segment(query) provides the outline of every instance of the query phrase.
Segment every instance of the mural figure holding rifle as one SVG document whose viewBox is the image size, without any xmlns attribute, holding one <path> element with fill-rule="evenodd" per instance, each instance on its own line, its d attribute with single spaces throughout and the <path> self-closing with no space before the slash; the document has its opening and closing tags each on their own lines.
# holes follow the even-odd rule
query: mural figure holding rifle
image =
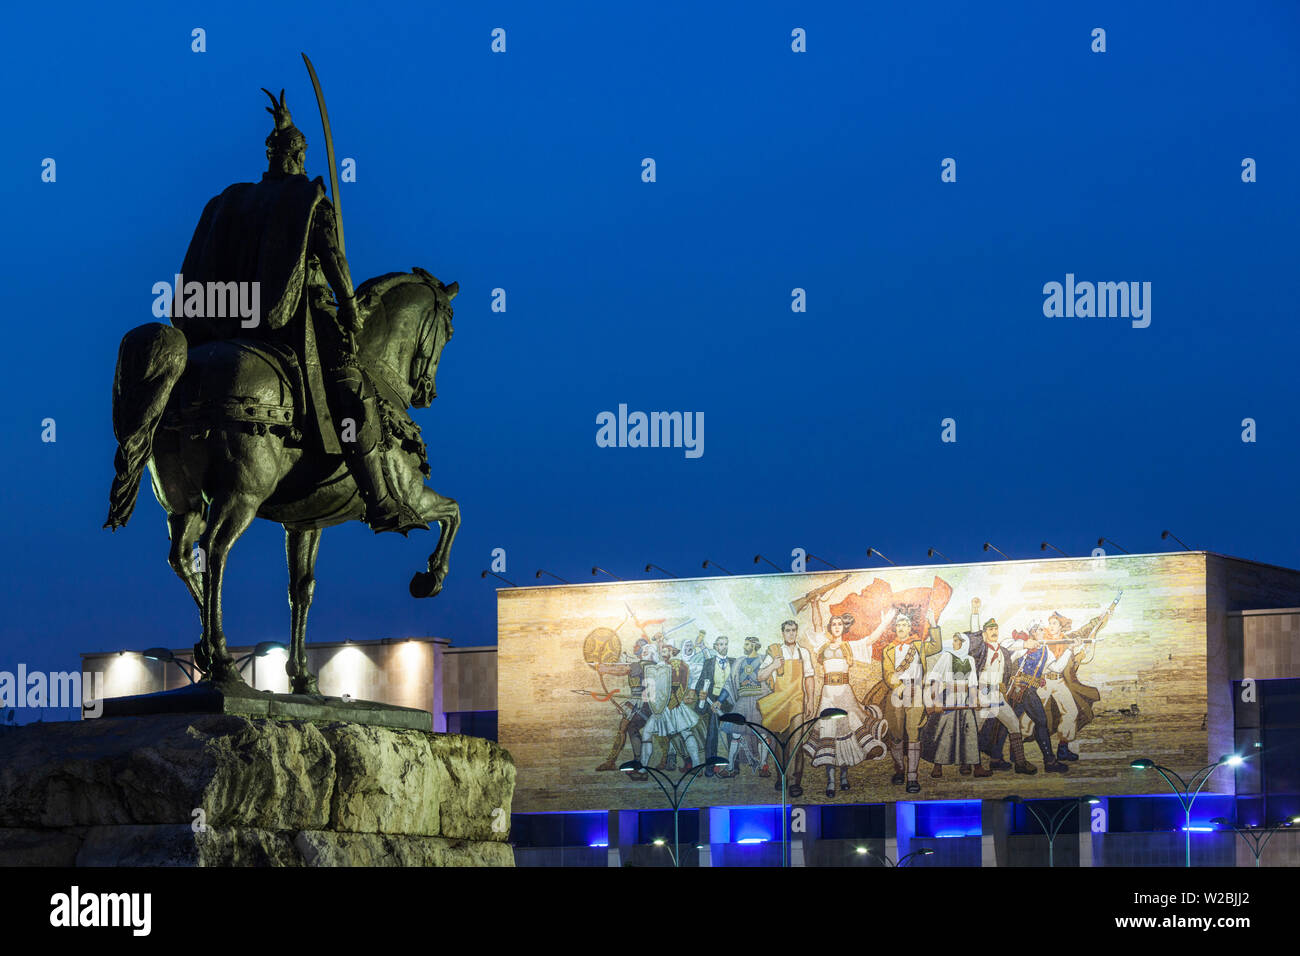
<svg viewBox="0 0 1300 956">
<path fill-rule="evenodd" d="M 1038 689 L 1048 722 L 1048 732 L 1058 735 L 1057 760 L 1068 762 L 1076 761 L 1079 757 L 1067 746 L 1093 718 L 1093 704 L 1100 700 L 1100 692 L 1094 687 L 1082 683 L 1078 677 L 1078 668 L 1092 660 L 1100 631 L 1110 620 L 1122 596 L 1122 591 L 1102 614 L 1094 617 L 1078 630 L 1067 633 L 1072 621 L 1055 611 L 1047 620 L 1045 645 L 1053 658 L 1047 665 L 1044 672 L 1045 683 Z"/>
</svg>

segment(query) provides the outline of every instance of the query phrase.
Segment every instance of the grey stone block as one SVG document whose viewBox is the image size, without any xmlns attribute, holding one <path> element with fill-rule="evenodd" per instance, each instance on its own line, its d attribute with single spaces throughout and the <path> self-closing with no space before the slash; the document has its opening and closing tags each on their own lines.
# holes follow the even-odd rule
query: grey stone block
<svg viewBox="0 0 1300 956">
<path fill-rule="evenodd" d="M 507 839 L 516 768 L 507 751 L 484 739 L 358 724 L 220 715 L 157 715 L 28 725 L 0 736 L 0 861 L 44 865 L 399 865 L 512 865 Z"/>
</svg>

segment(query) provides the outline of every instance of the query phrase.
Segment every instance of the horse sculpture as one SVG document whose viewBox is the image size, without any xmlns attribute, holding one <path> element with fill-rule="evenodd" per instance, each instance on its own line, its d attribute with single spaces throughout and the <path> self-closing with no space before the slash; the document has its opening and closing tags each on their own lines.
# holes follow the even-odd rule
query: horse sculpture
<svg viewBox="0 0 1300 956">
<path fill-rule="evenodd" d="M 232 338 L 189 347 L 184 333 L 172 326 L 151 322 L 126 333 L 120 347 L 113 392 L 113 425 L 119 444 L 106 528 L 124 527 L 133 511 L 144 467 L 150 468 L 155 496 L 166 512 L 170 541 L 169 562 L 198 605 L 203 629 L 194 659 L 207 680 L 242 682 L 222 628 L 222 581 L 230 550 L 255 517 L 280 523 L 285 529 L 291 615 L 291 645 L 286 668 L 294 694 L 319 694 L 317 679 L 308 669 L 305 645 L 306 620 L 315 588 L 314 571 L 322 528 L 365 517 L 365 507 L 341 455 L 325 453 L 309 435 L 301 372 L 290 349 Z M 357 356 L 367 380 L 378 395 L 383 424 L 384 469 L 390 482 L 429 524 L 439 524 L 439 539 L 424 571 L 415 573 L 408 588 L 413 597 L 432 597 L 441 591 L 460 517 L 458 504 L 423 485 L 429 473 L 424 444 L 406 408 L 428 406 L 436 395 L 435 376 L 441 353 L 453 333 L 451 304 L 459 284 L 445 285 L 418 267 L 411 273 L 393 273 L 364 282 L 357 290 L 358 310 L 366 317 L 357 341 Z"/>
</svg>

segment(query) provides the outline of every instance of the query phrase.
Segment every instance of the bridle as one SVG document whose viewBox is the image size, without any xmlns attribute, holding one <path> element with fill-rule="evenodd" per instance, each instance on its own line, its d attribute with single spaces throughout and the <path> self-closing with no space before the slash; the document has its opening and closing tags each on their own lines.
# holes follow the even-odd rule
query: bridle
<svg viewBox="0 0 1300 956">
<path fill-rule="evenodd" d="M 449 326 L 449 321 L 442 313 L 451 309 L 439 297 L 440 290 L 432 277 L 420 276 L 421 280 L 434 291 L 435 303 L 431 309 L 427 309 L 420 320 L 413 349 L 405 378 L 399 371 L 377 355 L 369 355 L 366 360 L 369 367 L 369 377 L 391 401 L 395 401 L 403 407 L 409 407 L 421 388 L 421 383 L 429 382 L 425 387 L 432 398 L 432 383 L 429 379 L 429 372 L 438 350 L 438 338 L 439 322 Z"/>
<path fill-rule="evenodd" d="M 409 376 L 408 381 L 414 388 L 418 388 L 418 384 L 428 380 L 428 373 L 437 352 L 439 323 L 445 323 L 444 311 L 448 308 L 439 295 L 440 291 L 426 278 L 426 283 L 434 290 L 435 304 L 433 308 L 422 320 L 408 371 Z M 425 346 L 431 335 L 433 339 L 432 345 L 426 351 Z"/>
</svg>

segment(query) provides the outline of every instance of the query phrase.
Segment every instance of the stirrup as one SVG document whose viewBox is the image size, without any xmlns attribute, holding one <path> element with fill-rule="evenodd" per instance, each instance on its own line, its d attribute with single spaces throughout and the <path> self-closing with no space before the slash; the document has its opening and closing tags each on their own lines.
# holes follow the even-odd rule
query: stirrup
<svg viewBox="0 0 1300 956">
<path fill-rule="evenodd" d="M 395 507 L 383 510 L 378 516 L 373 513 L 378 509 L 367 509 L 366 524 L 377 534 L 390 531 L 398 532 L 405 536 L 409 531 L 418 529 L 429 530 L 429 525 L 421 520 L 418 515 L 395 498 L 391 497 L 388 499 Z"/>
</svg>

